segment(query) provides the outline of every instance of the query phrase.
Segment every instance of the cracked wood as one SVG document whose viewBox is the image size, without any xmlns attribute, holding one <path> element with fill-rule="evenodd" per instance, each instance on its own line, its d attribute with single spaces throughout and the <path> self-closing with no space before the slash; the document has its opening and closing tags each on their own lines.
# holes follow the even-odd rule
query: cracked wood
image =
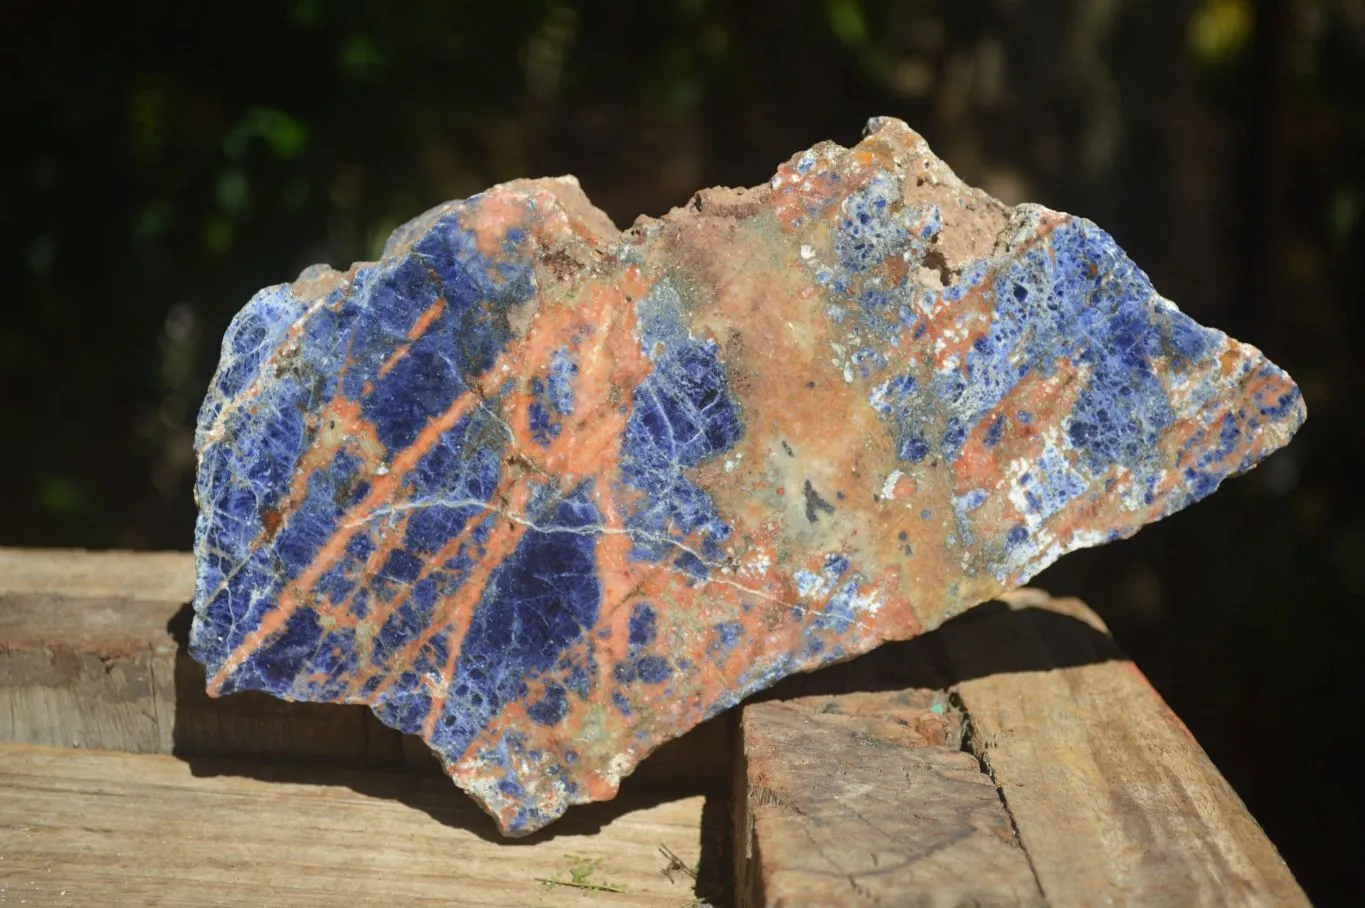
<svg viewBox="0 0 1365 908">
<path fill-rule="evenodd" d="M 739 781 L 736 851 L 739 893 L 742 905 L 795 905 L 1042 906 L 1042 896 L 993 783 L 973 756 L 960 750 L 960 720 L 941 691 L 909 690 L 766 701 L 744 707 L 741 720 L 743 758 Z"/>
</svg>

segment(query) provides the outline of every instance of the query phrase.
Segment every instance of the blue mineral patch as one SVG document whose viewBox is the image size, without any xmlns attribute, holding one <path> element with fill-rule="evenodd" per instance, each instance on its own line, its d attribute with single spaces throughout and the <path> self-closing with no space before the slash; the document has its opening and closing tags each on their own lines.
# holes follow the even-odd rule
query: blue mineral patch
<svg viewBox="0 0 1365 908">
<path fill-rule="evenodd" d="M 490 367 L 509 339 L 508 313 L 533 291 L 529 254 L 487 260 L 462 222 L 464 206 L 455 206 L 416 237 L 409 256 L 359 268 L 352 278 L 317 303 L 304 303 L 286 286 L 263 291 L 235 318 L 225 338 L 222 365 L 200 414 L 197 435 L 202 457 L 197 490 L 201 506 L 195 550 L 210 555 L 199 560 L 192 654 L 214 672 L 272 608 L 287 583 L 303 572 L 369 488 L 357 455 L 343 446 L 329 465 L 308 476 L 304 500 L 279 513 L 298 463 L 322 427 L 304 413 L 322 413 L 338 394 L 356 401 L 391 455 L 411 444 L 423 427 L 467 391 L 468 381 Z M 449 430 L 403 482 L 412 500 L 421 503 L 409 520 L 404 549 L 390 555 L 371 592 L 384 598 L 405 595 L 423 556 L 440 549 L 484 506 L 497 481 L 505 436 L 476 413 Z M 323 673 L 323 655 L 305 657 L 298 625 L 282 634 L 284 648 L 271 651 L 269 666 L 248 658 L 224 689 L 264 689 L 278 692 L 290 677 Z M 317 592 L 335 599 L 347 596 L 372 544 L 363 528 L 347 545 L 341 561 L 326 572 Z M 254 393 L 250 406 L 224 413 L 233 396 Z M 293 324 L 302 324 L 302 342 L 287 341 Z M 417 610 L 430 591 L 424 588 L 411 606 Z"/>
<path fill-rule="evenodd" d="M 965 546 L 971 546 L 975 544 L 975 539 L 970 514 L 984 504 L 988 496 L 986 489 L 973 489 L 963 494 L 953 496 L 952 503 L 955 521 L 959 537 Z"/>
<path fill-rule="evenodd" d="M 1002 436 L 1005 420 L 1004 415 L 1000 414 L 995 417 L 983 438 L 983 444 L 988 448 L 992 448 L 999 444 Z"/>
<path fill-rule="evenodd" d="M 546 381 L 547 400 L 550 408 L 559 415 L 570 415 L 574 412 L 575 398 L 573 383 L 578 371 L 576 357 L 568 349 L 561 347 L 554 352 L 551 359 L 549 375 Z"/>
<path fill-rule="evenodd" d="M 638 559 L 670 562 L 695 576 L 704 577 L 709 572 L 703 560 L 714 561 L 721 557 L 720 544 L 730 537 L 731 529 L 720 517 L 709 494 L 687 478 L 685 471 L 725 452 L 735 445 L 744 432 L 738 407 L 730 391 L 727 374 L 714 341 L 694 339 L 684 326 L 680 297 L 668 281 L 660 281 L 639 304 L 642 348 L 654 367 L 633 393 L 634 408 L 625 430 L 621 474 L 626 483 L 646 493 L 645 502 L 625 520 Z M 700 553 L 685 547 L 687 538 L 696 533 L 700 539 Z"/>
<path fill-rule="evenodd" d="M 418 558 L 438 552 L 463 531 L 471 519 L 487 513 L 487 503 L 501 478 L 506 436 L 496 418 L 482 408 L 471 412 L 443 434 L 437 444 L 421 458 L 404 480 L 405 492 L 412 500 L 402 550 Z"/>
<path fill-rule="evenodd" d="M 648 684 L 657 684 L 665 682 L 672 673 L 672 668 L 668 660 L 663 657 L 655 655 L 648 655 L 638 659 L 635 666 L 635 674 L 641 682 Z"/>
<path fill-rule="evenodd" d="M 221 577 L 206 604 L 209 621 L 191 643 L 191 652 L 197 658 L 221 661 L 260 621 L 265 612 L 273 607 L 285 575 L 292 576 L 304 569 L 335 528 L 345 509 L 338 501 L 354 481 L 355 458 L 338 452 L 330 469 L 316 471 L 309 478 L 304 499 L 274 537 L 273 548 L 253 548 L 255 533 L 248 535 L 243 526 L 254 518 L 259 528 L 262 518 L 257 514 L 234 516 L 209 525 L 209 539 L 223 544 L 217 550 L 230 557 L 233 568 L 225 572 L 218 561 L 211 562 L 211 569 Z M 263 667 L 243 666 L 233 689 L 261 689 L 281 694 L 292 685 L 293 673 L 287 675 L 283 657 L 277 651 Z M 300 625 L 285 633 L 289 640 L 283 652 L 294 654 L 303 653 Z M 301 662 L 293 668 L 296 674 L 306 663 Z M 315 647 L 319 639 L 315 634 L 311 642 Z"/>
<path fill-rule="evenodd" d="M 1294 386 L 1288 393 L 1284 394 L 1272 401 L 1262 401 L 1260 392 L 1257 393 L 1257 400 L 1261 405 L 1259 411 L 1260 416 L 1275 421 L 1283 419 L 1297 407 L 1302 399 L 1300 390 Z M 1274 367 L 1268 365 L 1263 368 L 1263 372 L 1270 372 Z"/>
<path fill-rule="evenodd" d="M 1080 470 L 1070 464 L 1063 451 L 1049 444 L 1038 458 L 1033 472 L 1023 474 L 1018 481 L 1019 486 L 1026 486 L 1025 498 L 1029 513 L 1036 516 L 1041 520 L 1052 516 L 1085 491 L 1087 479 Z"/>
<path fill-rule="evenodd" d="M 475 609 L 458 656 L 451 688 L 430 744 L 445 754 L 460 755 L 490 720 L 510 702 L 527 696 L 526 679 L 550 673 L 565 651 L 576 644 L 597 621 L 601 590 L 594 555 L 602 518 L 592 502 L 591 484 L 585 483 L 563 497 L 548 489 L 527 508 L 530 525 L 514 551 L 489 575 L 482 598 Z M 540 709 L 546 719 L 554 712 L 555 699 Z"/>
<path fill-rule="evenodd" d="M 619 684 L 638 682 L 650 684 L 662 683 L 672 674 L 673 668 L 668 659 L 656 653 L 644 652 L 655 643 L 658 635 L 657 616 L 654 606 L 644 601 L 635 605 L 628 620 L 628 649 L 627 658 L 613 666 L 613 678 Z"/>
<path fill-rule="evenodd" d="M 859 191 L 848 196 L 843 202 L 841 219 L 835 241 L 835 250 L 841 266 L 851 272 L 862 272 L 879 265 L 891 254 L 899 253 L 912 239 L 912 234 L 888 214 L 888 206 L 900 201 L 899 181 L 890 174 L 878 173 Z"/>
<path fill-rule="evenodd" d="M 859 578 L 854 578 L 839 586 L 812 624 L 812 632 L 827 632 L 839 637 L 845 635 L 853 624 L 857 623 L 856 612 L 856 602 L 859 589 Z"/>
<path fill-rule="evenodd" d="M 713 663 L 719 665 L 723 664 L 728 656 L 732 652 L 744 635 L 743 625 L 737 621 L 716 623 L 711 630 L 711 635 L 707 645 L 707 654 Z"/>
<path fill-rule="evenodd" d="M 974 425 L 991 412 L 1021 377 L 1015 352 L 1022 347 L 1025 365 L 1051 376 L 1062 358 L 1088 367 L 1090 380 L 1082 390 L 1068 427 L 1070 441 L 1083 453 L 1091 470 L 1097 473 L 1117 462 L 1141 475 L 1159 468 L 1155 442 L 1172 421 L 1171 408 L 1153 367 L 1153 359 L 1177 345 L 1183 357 L 1198 351 L 1213 335 L 1171 307 L 1158 306 L 1150 282 L 1104 231 L 1082 219 L 1069 219 L 1047 235 L 1047 241 L 1008 260 L 992 281 L 996 311 L 989 334 L 966 355 L 973 381 L 957 399 L 957 411 L 965 424 Z"/>
<path fill-rule="evenodd" d="M 916 389 L 917 381 L 912 374 L 901 374 L 892 377 L 873 388 L 869 395 L 869 402 L 874 410 L 884 415 L 890 415 L 902 408 Z"/>
<path fill-rule="evenodd" d="M 546 686 L 544 694 L 540 700 L 532 704 L 527 708 L 527 712 L 532 721 L 541 725 L 553 725 L 563 720 L 567 712 L 568 706 L 565 687 L 556 684 L 551 684 Z"/>
<path fill-rule="evenodd" d="M 632 648 L 640 648 L 648 646 L 653 643 L 657 633 L 657 617 L 654 609 L 649 603 L 641 602 L 636 605 L 633 610 L 628 622 L 628 645 Z"/>
<path fill-rule="evenodd" d="M 835 273 L 832 282 L 836 287 L 853 284 L 853 276 L 880 266 L 891 256 L 904 256 L 909 263 L 919 264 L 942 227 L 941 211 L 934 205 L 902 207 L 898 177 L 885 173 L 876 173 L 859 190 L 849 195 L 842 204 L 839 228 L 835 238 L 835 251 L 844 274 Z M 865 311 L 882 309 L 893 297 L 875 287 L 862 288 L 860 302 Z"/>
<path fill-rule="evenodd" d="M 529 430 L 533 441 L 547 448 L 551 442 L 560 435 L 562 428 L 562 417 L 572 414 L 574 406 L 573 380 L 578 370 L 575 358 L 566 348 L 558 348 L 552 356 L 548 373 L 545 377 L 535 376 L 531 382 L 532 400 L 528 408 Z"/>
<path fill-rule="evenodd" d="M 242 392 L 261 377 L 267 360 L 283 345 L 288 329 L 305 311 L 306 304 L 291 293 L 288 284 L 260 290 L 230 324 L 223 341 L 223 357 L 214 386 L 200 413 L 196 447 L 203 447 L 204 433 L 218 417 L 225 403 Z"/>
<path fill-rule="evenodd" d="M 440 220 L 412 247 L 412 253 L 372 279 L 371 297 L 383 302 L 373 308 L 376 317 L 358 320 L 349 345 L 352 358 L 377 358 L 404 344 L 415 323 L 441 299 L 444 311 L 384 375 L 365 376 L 375 383 L 372 392 L 362 398 L 366 417 L 375 423 L 381 440 L 393 451 L 409 446 L 423 426 L 468 390 L 466 381 L 485 372 L 506 344 L 510 331 L 507 320 L 509 309 L 526 301 L 534 290 L 529 266 L 511 257 L 494 262 L 482 256 L 473 233 L 464 229 L 458 213 Z"/>
<path fill-rule="evenodd" d="M 1154 367 L 1158 357 L 1181 371 L 1205 354 L 1221 335 L 1198 325 L 1170 305 L 1159 303 L 1148 280 L 1105 232 L 1087 221 L 1069 218 L 1031 248 L 995 264 L 993 272 L 983 264 L 970 268 L 929 307 L 950 306 L 973 290 L 989 290 L 995 303 L 990 328 L 973 342 L 957 368 L 921 374 L 906 372 L 883 379 L 870 393 L 870 404 L 886 418 L 901 460 L 919 464 L 932 452 L 952 461 L 979 425 L 986 448 L 997 446 L 1006 426 L 998 405 L 1017 383 L 1034 371 L 1049 377 L 1063 358 L 1085 367 L 1090 376 L 1066 425 L 1067 439 L 1084 461 L 1087 473 L 1064 481 L 1061 465 L 1054 465 L 1032 497 L 1037 511 L 1051 513 L 1091 477 L 1118 463 L 1142 482 L 1162 469 L 1157 441 L 1175 418 Z M 840 255 L 843 266 L 852 270 L 873 254 L 884 257 L 899 251 L 913 255 L 920 251 L 906 235 L 882 227 L 871 236 L 865 228 L 845 222 L 840 240 L 851 252 Z M 1032 416 L 1020 412 L 1020 423 L 1028 423 Z"/>
</svg>

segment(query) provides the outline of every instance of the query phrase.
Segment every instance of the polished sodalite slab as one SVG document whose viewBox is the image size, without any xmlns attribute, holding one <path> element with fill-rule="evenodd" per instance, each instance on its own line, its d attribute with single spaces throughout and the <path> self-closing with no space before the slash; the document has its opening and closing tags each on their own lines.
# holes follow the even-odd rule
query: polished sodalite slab
<svg viewBox="0 0 1365 908">
<path fill-rule="evenodd" d="M 1121 537 L 1199 499 L 1285 443 L 1305 417 L 1298 388 L 1255 349 L 1195 323 L 1162 298 L 1107 234 L 1090 222 L 1030 205 L 1011 209 L 960 182 L 902 122 L 877 119 L 854 150 L 825 143 L 794 157 L 762 188 L 700 192 L 687 207 L 619 234 L 568 179 L 515 182 L 435 209 L 395 232 L 379 262 L 308 270 L 295 283 L 262 290 L 234 320 L 198 423 L 198 576 L 191 653 L 206 666 L 212 694 L 258 689 L 292 700 L 365 703 L 389 726 L 424 737 L 451 773 L 512 835 L 534 831 L 577 802 L 612 797 L 621 778 L 657 745 L 778 679 L 929 630 L 954 613 L 1020 584 L 1067 551 Z"/>
</svg>

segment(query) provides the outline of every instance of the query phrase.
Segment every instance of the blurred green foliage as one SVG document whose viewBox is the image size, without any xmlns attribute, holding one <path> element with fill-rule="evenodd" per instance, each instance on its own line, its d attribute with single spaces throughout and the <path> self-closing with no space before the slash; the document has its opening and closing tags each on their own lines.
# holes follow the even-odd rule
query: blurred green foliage
<svg viewBox="0 0 1365 908">
<path fill-rule="evenodd" d="M 373 257 L 393 227 L 432 205 L 510 178 L 572 172 L 619 225 L 682 203 L 700 186 L 759 184 L 790 154 L 826 137 L 850 144 L 871 114 L 906 118 L 967 179 L 1010 201 L 1036 200 L 1101 222 L 1190 314 L 1260 346 L 1302 382 L 1310 423 L 1290 448 L 1204 503 L 1123 543 L 1069 557 L 1037 582 L 1090 599 L 1215 758 L 1321 904 L 1361 891 L 1362 781 L 1349 770 L 1325 786 L 1311 770 L 1349 754 L 1365 691 L 1358 665 L 1365 642 L 1365 512 L 1358 503 L 1365 436 L 1360 410 L 1361 287 L 1365 285 L 1365 0 L 1038 0 L 957 4 L 939 0 L 663 0 L 659 2 L 371 0 L 100 4 L 61 0 L 46 4 L 0 3 L 7 165 L 0 176 L 0 234 L 6 282 L 0 326 L 1 544 L 188 548 L 192 530 L 193 420 L 228 320 L 258 287 L 291 279 L 307 264 Z"/>
</svg>

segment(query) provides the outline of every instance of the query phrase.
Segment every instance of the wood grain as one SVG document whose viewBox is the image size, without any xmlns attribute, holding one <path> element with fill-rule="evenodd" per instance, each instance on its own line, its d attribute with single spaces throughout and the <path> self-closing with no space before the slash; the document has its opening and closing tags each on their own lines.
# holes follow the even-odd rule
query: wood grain
<svg viewBox="0 0 1365 908">
<path fill-rule="evenodd" d="M 741 720 L 743 750 L 736 843 L 737 887 L 742 905 L 846 905 L 987 906 L 1042 905 L 1041 895 L 994 785 L 973 757 L 958 747 L 958 720 L 941 692 L 911 690 L 853 693 L 761 702 L 744 707 Z"/>
<path fill-rule="evenodd" d="M 964 616 L 940 640 L 960 680 L 954 687 L 970 718 L 970 747 L 989 769 L 1004 798 L 1050 906 L 1109 905 L 1245 905 L 1290 906 L 1309 903 L 1276 850 L 1192 736 L 1131 661 L 1124 657 L 1097 616 L 1076 599 L 1052 599 L 1037 590 L 1024 590 L 1006 597 L 1007 606 Z M 1041 671 L 994 671 L 993 667 L 1011 663 L 1055 666 Z"/>
<path fill-rule="evenodd" d="M 699 859 L 704 800 L 700 795 L 671 800 L 628 800 L 576 809 L 545 834 L 511 843 L 498 837 L 489 818 L 449 786 L 413 776 L 338 770 L 260 778 L 235 773 L 262 773 L 261 767 L 221 762 L 208 774 L 195 775 L 187 763 L 170 757 L 67 750 L 0 744 L 0 903 L 54 905 L 262 906 L 523 905 L 649 905 L 679 908 L 694 900 L 690 876 L 675 871 L 670 882 L 658 847 L 663 844 L 689 865 Z M 544 884 L 541 880 L 571 881 L 587 869 L 586 882 L 623 891 L 589 890 Z"/>
<path fill-rule="evenodd" d="M 176 645 L 167 629 L 168 620 L 193 592 L 193 569 L 191 556 L 178 553 L 91 553 L 73 550 L 0 549 L 0 740 L 78 747 L 103 747 L 138 752 L 169 752 L 173 746 Z"/>
<path fill-rule="evenodd" d="M 195 576 L 190 554 L 0 549 L 0 741 L 192 756 L 277 758 L 353 767 L 398 770 L 406 766 L 401 735 L 379 723 L 365 707 L 288 703 L 254 692 L 213 701 L 205 694 L 203 669 L 185 654 Z"/>
</svg>

